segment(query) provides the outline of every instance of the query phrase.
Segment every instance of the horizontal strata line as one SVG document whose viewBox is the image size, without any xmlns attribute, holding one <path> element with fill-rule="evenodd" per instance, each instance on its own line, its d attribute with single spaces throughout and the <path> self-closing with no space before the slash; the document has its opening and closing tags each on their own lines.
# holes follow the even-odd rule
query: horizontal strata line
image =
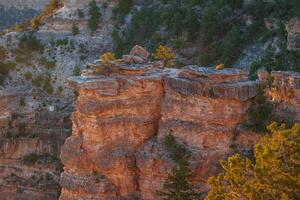
<svg viewBox="0 0 300 200">
<path fill-rule="evenodd" d="M 188 126 L 192 129 L 196 131 L 197 129 L 199 132 L 199 128 L 205 128 L 204 130 L 200 130 L 203 131 L 207 130 L 209 131 L 214 130 L 218 130 L 222 129 L 224 131 L 231 131 L 233 127 L 227 127 L 223 125 L 217 124 L 211 124 L 208 126 L 204 126 L 204 123 L 203 123 L 188 121 L 177 119 L 167 118 L 169 119 L 162 119 L 159 125 L 160 129 L 161 128 L 171 127 L 168 125 L 172 125 L 174 127 L 181 127 Z"/>
<path fill-rule="evenodd" d="M 14 185 L 5 184 L 5 185 L 0 184 L 0 190 L 1 192 L 1 188 L 11 188 L 22 189 L 32 191 L 37 192 L 41 193 L 40 192 L 44 194 L 46 192 L 51 192 L 52 194 L 55 193 L 55 194 L 57 193 L 57 189 L 56 188 L 50 189 L 52 188 L 46 188 L 49 189 L 45 191 L 45 188 L 41 189 L 36 189 L 36 187 L 32 186 L 34 187 L 29 187 Z M 46 185 L 45 185 L 43 186 L 48 186 Z M 56 184 L 55 185 L 56 187 Z"/>
</svg>

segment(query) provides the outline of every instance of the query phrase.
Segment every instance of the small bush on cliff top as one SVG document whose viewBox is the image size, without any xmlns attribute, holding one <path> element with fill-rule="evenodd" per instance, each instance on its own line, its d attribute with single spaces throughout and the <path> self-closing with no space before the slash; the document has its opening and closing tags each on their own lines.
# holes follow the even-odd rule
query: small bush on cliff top
<svg viewBox="0 0 300 200">
<path fill-rule="evenodd" d="M 165 200 L 194 200 L 199 198 L 199 194 L 195 190 L 194 185 L 188 182 L 188 179 L 192 177 L 192 174 L 189 168 L 188 161 L 191 155 L 190 153 L 184 146 L 177 143 L 173 135 L 169 134 L 164 137 L 164 144 L 170 155 L 175 164 L 171 174 L 169 174 L 163 186 L 163 191 L 158 192 L 158 195 L 162 197 Z"/>
<path fill-rule="evenodd" d="M 171 67 L 175 65 L 174 61 L 175 59 L 175 54 L 172 49 L 166 46 L 160 45 L 156 50 L 154 54 L 153 55 L 154 59 L 163 61 L 164 62 L 164 66 L 167 67 Z"/>
<path fill-rule="evenodd" d="M 210 191 L 205 200 L 229 200 L 233 199 L 256 200 L 296 200 L 300 199 L 300 159 L 299 155 L 300 149 L 300 125 L 296 124 L 290 129 L 286 129 L 284 125 L 278 126 L 275 122 L 268 127 L 268 130 L 273 134 L 265 136 L 255 147 L 254 150 L 255 162 L 248 159 L 244 159 L 238 154 L 230 157 L 225 161 L 221 162 L 224 172 L 220 173 L 218 176 L 209 178 Z"/>
<path fill-rule="evenodd" d="M 103 54 L 100 56 L 101 63 L 102 62 L 104 64 L 108 64 L 112 61 L 116 60 L 115 54 L 114 54 L 111 52 L 107 52 Z"/>
</svg>

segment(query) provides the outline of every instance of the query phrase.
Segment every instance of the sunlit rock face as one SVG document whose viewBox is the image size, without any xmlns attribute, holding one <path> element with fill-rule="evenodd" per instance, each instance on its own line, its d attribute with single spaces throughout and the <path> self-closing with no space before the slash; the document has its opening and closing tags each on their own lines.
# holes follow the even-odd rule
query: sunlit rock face
<svg viewBox="0 0 300 200">
<path fill-rule="evenodd" d="M 13 199 L 23 200 L 32 199 L 43 200 L 41 199 L 53 200 L 58 199 L 60 191 L 59 181 L 62 168 L 59 156 L 61 147 L 71 130 L 70 125 L 69 116 L 72 111 L 72 104 L 66 100 L 60 100 L 57 98 L 46 97 L 29 91 L 25 88 L 14 88 L 0 91 L 0 184 L 0 199 L 8 200 Z M 41 105 L 47 101 L 51 107 Z M 52 106 L 57 108 L 52 110 Z"/>
<path fill-rule="evenodd" d="M 182 69 L 163 69 L 161 64 L 147 61 L 139 65 L 145 54 L 134 53 L 140 48 L 135 47 L 131 54 L 126 56 L 121 60 L 111 62 L 109 67 L 105 67 L 101 64 L 88 65 L 90 69 L 84 71 L 83 76 L 70 78 L 69 85 L 78 91 L 77 108 L 73 116 L 73 135 L 67 139 L 62 149 L 61 157 L 64 167 L 64 171 L 61 176 L 62 193 L 60 199 L 64 200 L 83 199 L 133 199 L 137 197 L 146 200 L 156 200 L 161 198 L 157 196 L 157 191 L 161 190 L 166 177 L 174 165 L 162 143 L 165 134 L 172 132 L 178 141 L 185 144 L 192 152 L 192 158 L 189 164 L 195 175 L 191 181 L 196 183 L 200 191 L 208 191 L 206 181 L 209 176 L 216 174 L 219 170 L 219 161 L 232 153 L 230 146 L 233 142 L 233 130 L 239 123 L 245 119 L 245 112 L 249 104 L 250 99 L 256 95 L 257 85 L 256 81 L 247 81 L 247 74 L 235 69 L 216 70 L 194 66 L 188 66 Z M 94 71 L 102 71 L 101 75 L 96 75 Z M 253 144 L 253 140 L 248 142 Z"/>
</svg>

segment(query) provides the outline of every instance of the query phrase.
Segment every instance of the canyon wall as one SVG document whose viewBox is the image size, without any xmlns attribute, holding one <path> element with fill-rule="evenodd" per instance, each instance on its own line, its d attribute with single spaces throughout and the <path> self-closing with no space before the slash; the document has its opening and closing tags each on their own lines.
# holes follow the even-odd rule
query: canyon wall
<svg viewBox="0 0 300 200">
<path fill-rule="evenodd" d="M 44 200 L 53 200 L 58 199 L 60 192 L 59 180 L 62 167 L 59 157 L 61 147 L 65 140 L 69 135 L 71 131 L 70 113 L 73 111 L 72 100 L 64 99 L 53 96 L 43 96 L 39 91 L 31 91 L 26 88 L 13 88 L 0 91 L 0 111 L 1 115 L 0 122 L 0 187 L 1 199 L 6 200 L 16 199 L 21 200 Z"/>
<path fill-rule="evenodd" d="M 61 159 L 65 168 L 60 180 L 62 189 L 60 200 L 93 199 L 132 199 L 155 200 L 160 199 L 157 195 L 157 191 L 162 189 L 163 182 L 174 165 L 162 143 L 165 134 L 172 132 L 178 141 L 186 145 L 192 153 L 190 165 L 195 175 L 191 181 L 196 183 L 200 191 L 204 192 L 208 190 L 206 181 L 209 176 L 216 174 L 219 170 L 219 160 L 225 158 L 232 153 L 233 133 L 237 125 L 245 119 L 245 112 L 249 105 L 250 99 L 256 95 L 257 81 L 248 81 L 246 73 L 236 69 L 215 70 L 196 66 L 188 66 L 182 69 L 162 69 L 160 63 L 147 62 L 142 64 L 137 64 L 145 61 L 142 56 L 135 56 L 133 50 L 133 55 L 124 56 L 122 61 L 113 62 L 108 69 L 100 64 L 95 67 L 104 71 L 101 76 L 86 72 L 83 76 L 70 78 L 69 85 L 79 92 L 76 110 L 72 117 L 73 125 L 73 135 L 67 139 L 61 151 Z M 244 132 L 239 135 L 244 139 L 240 145 L 246 147 L 256 139 L 254 134 Z"/>
</svg>

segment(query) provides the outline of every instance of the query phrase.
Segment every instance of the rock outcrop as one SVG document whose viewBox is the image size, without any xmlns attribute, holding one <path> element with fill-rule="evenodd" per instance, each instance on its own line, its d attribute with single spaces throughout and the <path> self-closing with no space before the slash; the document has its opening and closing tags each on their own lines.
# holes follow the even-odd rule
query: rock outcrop
<svg viewBox="0 0 300 200">
<path fill-rule="evenodd" d="M 200 191 L 207 191 L 206 181 L 208 176 L 215 174 L 219 168 L 219 160 L 230 154 L 234 128 L 245 118 L 245 112 L 249 104 L 249 100 L 256 95 L 257 82 L 247 80 L 247 75 L 240 70 L 234 69 L 215 70 L 196 66 L 188 66 L 182 69 L 162 69 L 157 63 L 147 62 L 143 64 L 119 60 L 110 63 L 108 68 L 100 64 L 92 66 L 102 69 L 102 75 L 93 75 L 70 78 L 69 86 L 78 91 L 77 108 L 73 116 L 73 134 L 66 141 L 62 149 L 61 156 L 64 167 L 64 171 L 61 176 L 62 193 L 60 199 L 64 200 L 89 199 L 133 199 L 137 197 L 146 200 L 158 199 L 157 190 L 161 190 L 164 180 L 174 165 L 162 144 L 165 133 L 172 131 L 175 137 L 192 151 L 191 167 L 196 175 L 191 181 L 197 182 Z M 131 56 L 143 57 L 142 54 L 132 51 Z"/>
</svg>

